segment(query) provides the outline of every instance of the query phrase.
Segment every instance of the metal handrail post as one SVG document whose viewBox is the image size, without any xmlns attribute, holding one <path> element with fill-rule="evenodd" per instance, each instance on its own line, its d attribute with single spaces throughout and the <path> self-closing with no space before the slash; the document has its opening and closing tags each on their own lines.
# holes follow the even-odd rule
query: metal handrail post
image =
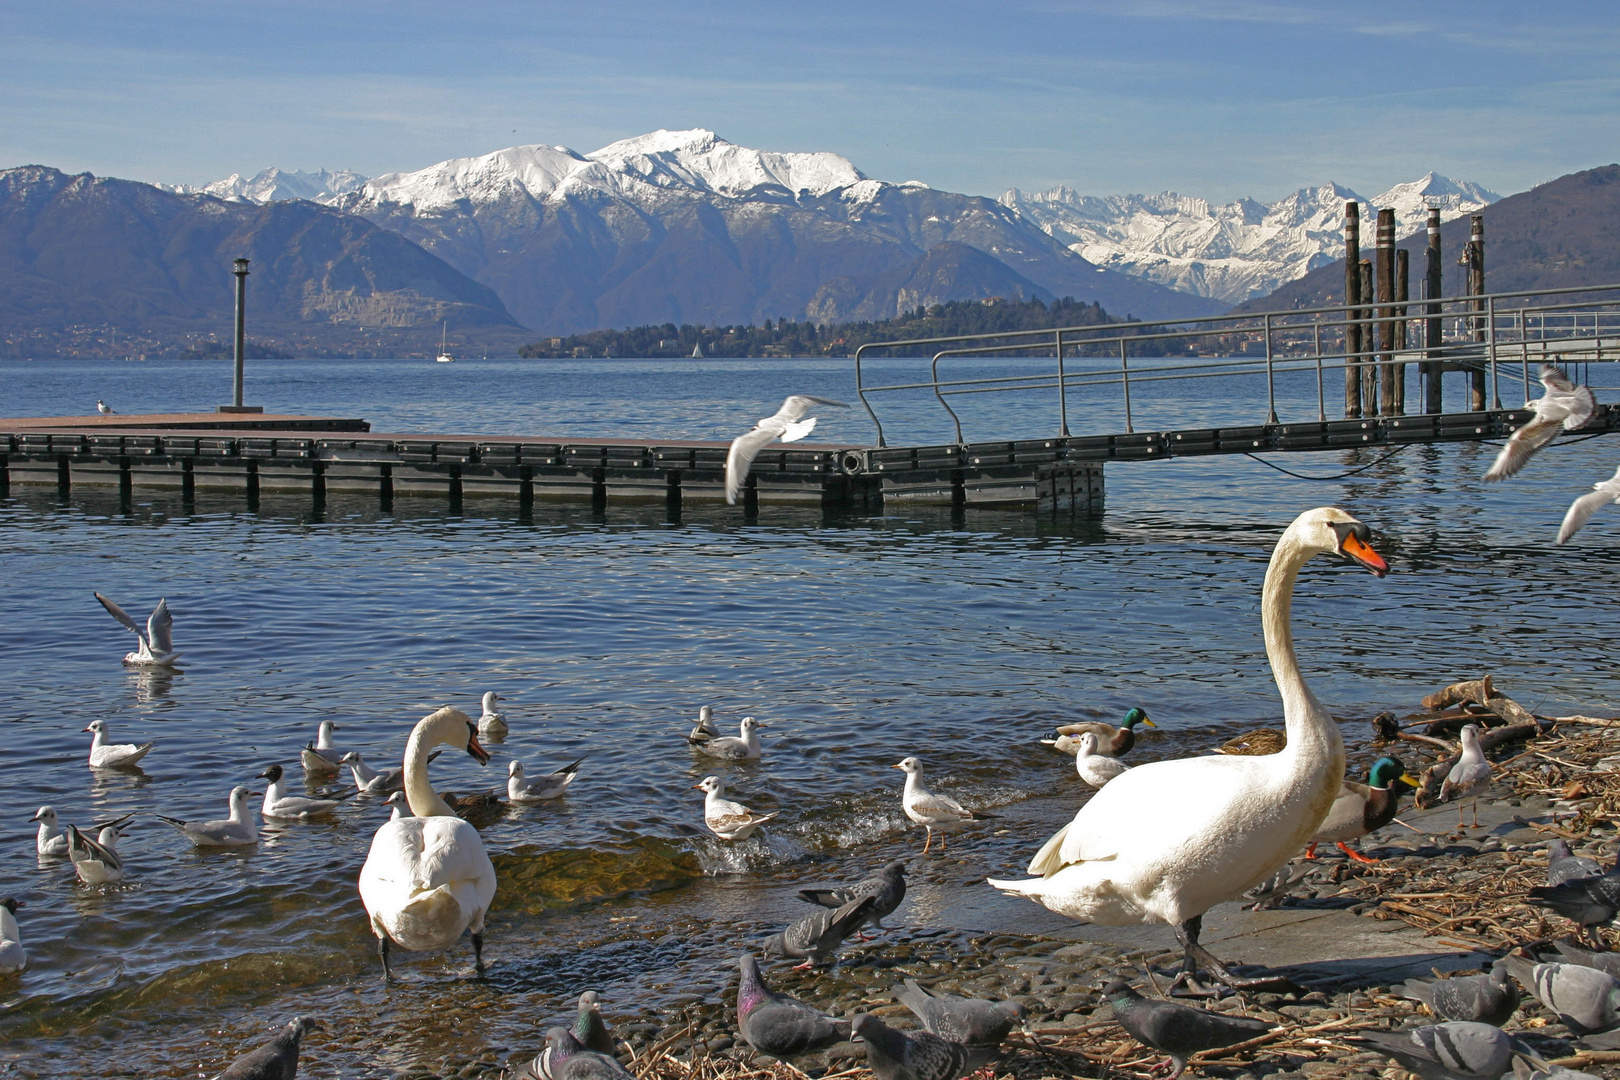
<svg viewBox="0 0 1620 1080">
<path fill-rule="evenodd" d="M 863 354 L 868 345 L 860 345 L 855 355 L 855 364 L 857 384 L 857 393 L 876 429 L 877 435 L 876 446 L 881 448 L 886 446 L 885 438 L 881 424 L 867 397 L 864 386 L 862 362 Z"/>
<path fill-rule="evenodd" d="M 1057 329 L 1055 333 L 1057 353 L 1058 385 L 1060 416 L 1060 437 L 1069 437 L 1070 433 L 1067 419 L 1066 398 L 1066 385 L 1064 359 L 1064 342 L 1062 329 Z"/>
<path fill-rule="evenodd" d="M 1502 409 L 1499 388 L 1499 376 L 1497 360 L 1497 347 L 1495 327 L 1495 297 L 1491 296 L 1487 298 L 1487 317 L 1486 321 L 1487 345 L 1492 384 L 1493 408 L 1498 410 Z"/>
<path fill-rule="evenodd" d="M 1268 393 L 1268 424 L 1274 424 L 1279 423 L 1275 406 L 1275 396 L 1272 333 L 1272 317 L 1269 313 L 1264 316 L 1264 343 L 1265 347 Z"/>
<path fill-rule="evenodd" d="M 965 445 L 960 418 L 950 406 L 940 391 L 938 376 L 938 365 L 940 358 L 946 353 L 942 351 L 935 354 L 932 360 L 931 368 L 932 386 L 937 399 L 950 415 L 954 422 L 956 434 L 957 445 Z"/>
<path fill-rule="evenodd" d="M 1119 342 L 1121 363 L 1123 392 L 1127 433 L 1134 432 L 1132 413 L 1128 363 L 1128 348 L 1127 341 L 1122 337 Z"/>
<path fill-rule="evenodd" d="M 1325 398 L 1324 375 L 1322 357 L 1320 316 L 1316 316 L 1314 320 L 1315 352 L 1319 405 L 1319 421 L 1325 422 Z"/>
</svg>

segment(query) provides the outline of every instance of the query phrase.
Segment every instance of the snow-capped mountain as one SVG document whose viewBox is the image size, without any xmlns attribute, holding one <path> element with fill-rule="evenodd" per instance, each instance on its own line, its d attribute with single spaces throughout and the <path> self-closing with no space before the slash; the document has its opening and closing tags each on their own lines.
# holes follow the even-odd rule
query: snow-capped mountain
<svg viewBox="0 0 1620 1080">
<path fill-rule="evenodd" d="M 259 203 L 303 199 L 329 203 L 334 197 L 360 188 L 368 179 L 350 170 L 285 171 L 278 168 L 268 168 L 248 179 L 237 174 L 201 187 L 185 185 L 156 185 L 162 189 L 181 194 L 205 194 L 226 200 Z"/>
<path fill-rule="evenodd" d="M 1265 205 L 1249 198 L 1214 207 L 1206 200 L 1175 194 L 1091 197 L 1063 186 L 1040 194 L 1010 189 L 999 201 L 1035 222 L 1071 250 L 1098 265 L 1148 279 L 1181 291 L 1233 303 L 1264 294 L 1342 256 L 1344 204 L 1352 199 L 1363 204 L 1363 246 L 1374 243 L 1374 219 L 1378 208 L 1396 209 L 1398 240 L 1424 228 L 1428 205 L 1439 205 L 1444 221 L 1475 212 L 1501 198 L 1477 184 L 1451 180 L 1431 172 L 1418 181 L 1398 185 L 1370 200 L 1334 183 L 1299 190 L 1279 201 Z"/>
</svg>

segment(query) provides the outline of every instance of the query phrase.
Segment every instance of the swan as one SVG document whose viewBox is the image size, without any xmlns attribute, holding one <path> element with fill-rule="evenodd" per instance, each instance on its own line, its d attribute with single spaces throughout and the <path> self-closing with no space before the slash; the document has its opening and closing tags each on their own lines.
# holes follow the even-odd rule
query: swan
<svg viewBox="0 0 1620 1080">
<path fill-rule="evenodd" d="M 16 973 L 23 970 L 26 965 L 26 956 L 21 943 L 20 932 L 14 915 L 18 908 L 25 906 L 23 902 L 8 896 L 0 899 L 0 974 Z"/>
<path fill-rule="evenodd" d="M 94 734 L 88 760 L 90 768 L 126 768 L 136 766 L 140 761 L 154 746 L 154 741 L 139 745 L 131 744 L 112 744 L 107 741 L 110 733 L 105 720 L 95 719 L 83 730 Z"/>
<path fill-rule="evenodd" d="M 477 972 L 482 973 L 483 919 L 496 891 L 495 871 L 475 827 L 458 817 L 430 785 L 427 770 L 430 749 L 441 744 L 463 749 L 483 766 L 491 755 L 479 744 L 475 724 L 465 713 L 447 706 L 421 719 L 412 730 L 404 755 L 404 788 L 411 816 L 390 820 L 376 831 L 357 886 L 376 935 L 386 983 L 391 977 L 388 955 L 391 942 L 413 952 L 446 949 L 470 928 Z"/>
<path fill-rule="evenodd" d="M 94 596 L 114 618 L 137 636 L 139 644 L 138 650 L 125 654 L 123 664 L 136 666 L 173 667 L 181 656 L 173 649 L 172 635 L 172 616 L 163 598 L 149 617 L 144 634 L 138 623 L 116 603 L 98 592 L 93 592 Z"/>
<path fill-rule="evenodd" d="M 1164 923 L 1173 927 L 1185 953 L 1183 976 L 1194 979 L 1200 963 L 1233 988 L 1257 985 L 1235 977 L 1198 942 L 1202 915 L 1217 903 L 1234 899 L 1275 872 L 1312 838 L 1341 791 L 1345 768 L 1344 747 L 1335 720 L 1305 685 L 1295 656 L 1290 623 L 1292 595 L 1300 568 L 1314 555 L 1338 553 L 1382 577 L 1389 565 L 1370 547 L 1368 526 L 1338 508 L 1318 508 L 1300 515 L 1280 537 L 1267 569 L 1260 607 L 1267 654 L 1283 703 L 1288 745 L 1269 756 L 1204 756 L 1137 765 L 1092 795 L 1070 823 L 1041 848 L 1029 867 L 1033 879 L 988 881 L 1005 892 L 1026 896 L 1069 918 L 1105 925 Z"/>
<path fill-rule="evenodd" d="M 495 739 L 503 739 L 509 732 L 509 725 L 504 716 L 495 706 L 496 701 L 504 700 L 492 690 L 482 696 L 482 712 L 477 722 L 477 730 L 480 735 Z"/>
<path fill-rule="evenodd" d="M 849 408 L 848 404 L 830 399 L 808 395 L 793 395 L 786 398 L 778 412 L 772 416 L 759 420 L 751 430 L 733 440 L 729 449 L 726 462 L 725 495 L 727 504 L 735 504 L 748 475 L 752 462 L 764 447 L 775 441 L 789 442 L 801 440 L 814 429 L 816 418 L 800 419 L 812 406 L 818 404 Z"/>
</svg>

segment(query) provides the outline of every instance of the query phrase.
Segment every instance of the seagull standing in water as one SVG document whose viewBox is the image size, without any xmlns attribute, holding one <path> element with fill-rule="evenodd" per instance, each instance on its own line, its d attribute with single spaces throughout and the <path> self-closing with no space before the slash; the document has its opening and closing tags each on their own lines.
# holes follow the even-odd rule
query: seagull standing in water
<svg viewBox="0 0 1620 1080">
<path fill-rule="evenodd" d="M 780 410 L 772 416 L 759 420 L 753 429 L 733 440 L 726 461 L 726 502 L 734 505 L 747 477 L 752 461 L 764 447 L 775 441 L 792 442 L 806 437 L 814 428 L 817 418 L 801 419 L 811 406 L 817 404 L 848 408 L 847 403 L 810 395 L 793 395 L 786 398 Z"/>
<path fill-rule="evenodd" d="M 149 617 L 144 635 L 139 624 L 116 603 L 96 591 L 94 596 L 116 620 L 138 636 L 139 649 L 124 656 L 123 662 L 128 665 L 172 667 L 180 656 L 174 651 L 172 640 L 172 617 L 166 604 L 166 599 L 162 599 Z"/>
<path fill-rule="evenodd" d="M 1562 544 L 1569 540 L 1600 508 L 1609 503 L 1620 503 L 1620 467 L 1612 478 L 1593 485 L 1593 491 L 1576 499 L 1569 508 L 1560 528 L 1556 542 Z"/>
<path fill-rule="evenodd" d="M 1596 399 L 1590 387 L 1576 385 L 1561 369 L 1545 363 L 1538 374 L 1545 390 L 1543 396 L 1525 405 L 1535 413 L 1529 420 L 1514 432 L 1482 479 L 1496 482 L 1512 476 L 1522 469 L 1532 455 L 1549 443 L 1561 431 L 1575 431 L 1590 422 L 1597 411 Z"/>
</svg>

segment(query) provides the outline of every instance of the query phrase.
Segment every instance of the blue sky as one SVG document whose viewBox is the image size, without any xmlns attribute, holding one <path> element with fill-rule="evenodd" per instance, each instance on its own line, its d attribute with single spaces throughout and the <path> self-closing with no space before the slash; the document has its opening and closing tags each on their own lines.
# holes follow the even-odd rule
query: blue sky
<svg viewBox="0 0 1620 1080">
<path fill-rule="evenodd" d="M 1620 20 L 1612 3 L 1310 3 L 1060 0 L 971 3 L 947 0 L 455 3 L 264 0 L 208 3 L 0 0 L 0 168 L 32 163 L 148 181 L 199 183 L 265 168 L 351 168 L 371 176 L 525 143 L 564 144 L 582 152 L 658 128 L 708 127 L 732 142 L 763 149 L 840 152 L 870 176 L 980 194 L 1066 183 L 1088 194 L 1171 191 L 1214 198 L 1279 198 L 1297 187 L 1337 180 L 1369 196 L 1432 169 L 1510 194 L 1556 176 L 1620 159 Z"/>
</svg>

